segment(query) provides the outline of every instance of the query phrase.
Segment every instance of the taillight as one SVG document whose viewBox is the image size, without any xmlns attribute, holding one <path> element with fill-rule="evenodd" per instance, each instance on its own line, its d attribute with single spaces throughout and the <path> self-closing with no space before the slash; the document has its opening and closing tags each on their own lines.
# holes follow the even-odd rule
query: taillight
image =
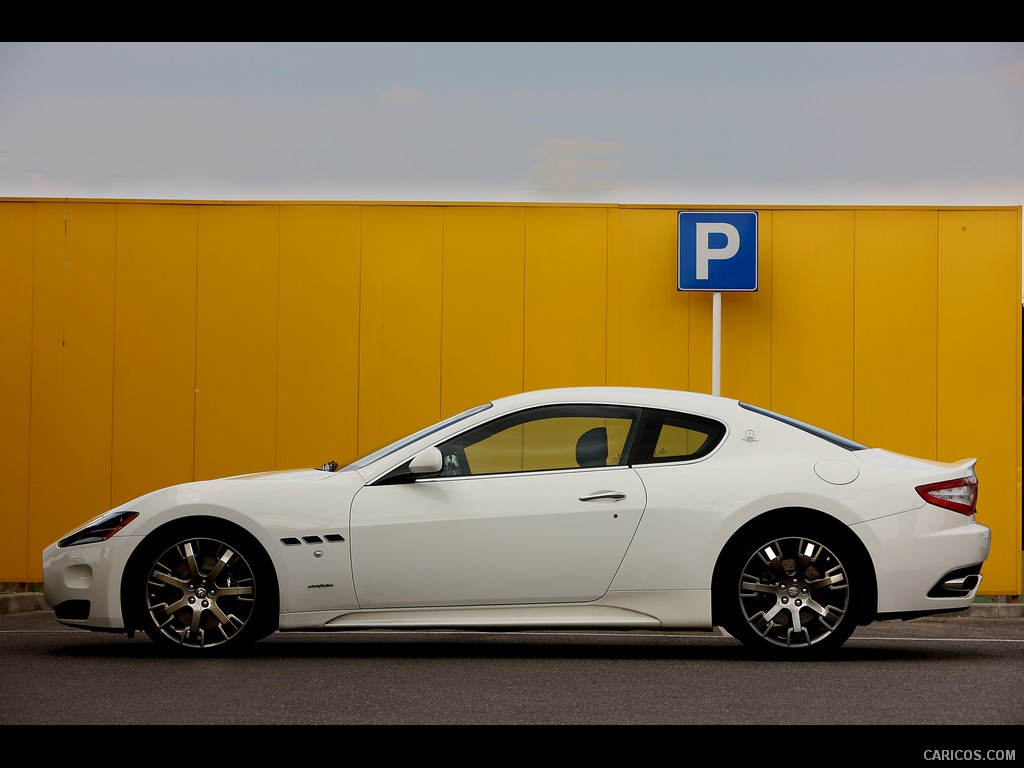
<svg viewBox="0 0 1024 768">
<path fill-rule="evenodd" d="M 978 482 L 976 476 L 970 476 L 949 481 L 919 486 L 916 489 L 919 495 L 927 502 L 964 515 L 975 515 L 978 493 Z"/>
</svg>

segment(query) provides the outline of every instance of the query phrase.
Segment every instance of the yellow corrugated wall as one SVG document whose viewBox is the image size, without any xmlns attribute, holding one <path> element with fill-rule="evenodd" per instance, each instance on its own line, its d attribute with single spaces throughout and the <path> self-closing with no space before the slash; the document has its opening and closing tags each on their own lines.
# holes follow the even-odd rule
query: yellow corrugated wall
<svg viewBox="0 0 1024 768">
<path fill-rule="evenodd" d="M 41 549 L 74 525 L 152 489 L 187 480 L 352 459 L 401 435 L 489 398 L 542 387 L 601 384 L 711 390 L 712 295 L 676 291 L 677 207 L 609 205 L 80 201 L 0 200 L 0 358 L 3 362 L 0 459 L 0 581 L 39 581 Z M 981 480 L 979 516 L 995 532 L 982 593 L 1013 596 L 1021 593 L 1021 207 L 986 208 L 758 207 L 759 291 L 723 295 L 721 393 L 782 411 L 864 442 L 943 461 L 976 456 Z"/>
</svg>

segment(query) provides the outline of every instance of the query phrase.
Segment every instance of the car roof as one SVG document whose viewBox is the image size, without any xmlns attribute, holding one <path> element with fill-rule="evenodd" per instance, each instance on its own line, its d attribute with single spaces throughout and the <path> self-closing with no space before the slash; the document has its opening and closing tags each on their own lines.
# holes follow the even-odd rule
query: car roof
<svg viewBox="0 0 1024 768">
<path fill-rule="evenodd" d="M 496 408 L 506 409 L 543 404 L 572 402 L 585 403 L 609 403 L 684 410 L 722 416 L 734 412 L 739 401 L 708 394 L 671 389 L 617 386 L 588 386 L 542 389 L 511 395 L 491 401 Z"/>
</svg>

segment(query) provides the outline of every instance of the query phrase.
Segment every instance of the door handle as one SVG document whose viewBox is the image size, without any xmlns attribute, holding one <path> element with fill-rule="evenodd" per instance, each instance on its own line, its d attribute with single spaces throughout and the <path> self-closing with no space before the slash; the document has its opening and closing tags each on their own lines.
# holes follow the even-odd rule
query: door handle
<svg viewBox="0 0 1024 768">
<path fill-rule="evenodd" d="M 619 491 L 601 491 L 579 497 L 579 501 L 587 501 L 602 500 L 606 499 L 616 501 L 626 498 L 626 493 Z"/>
</svg>

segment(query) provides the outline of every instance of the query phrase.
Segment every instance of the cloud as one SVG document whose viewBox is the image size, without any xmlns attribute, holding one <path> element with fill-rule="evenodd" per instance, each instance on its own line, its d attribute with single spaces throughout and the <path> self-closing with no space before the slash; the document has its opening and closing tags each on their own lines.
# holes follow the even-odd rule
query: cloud
<svg viewBox="0 0 1024 768">
<path fill-rule="evenodd" d="M 1024 84 L 1024 57 L 1002 67 L 997 70 L 998 76 L 1005 82 L 1013 86 Z"/>
<path fill-rule="evenodd" d="M 622 145 L 615 142 L 600 142 L 569 139 L 551 138 L 531 150 L 530 154 L 542 156 L 542 160 L 527 171 L 526 182 L 528 186 L 553 192 L 599 190 L 616 189 L 618 175 L 626 168 L 625 163 L 614 159 L 607 159 L 603 157 L 620 149 Z"/>
<path fill-rule="evenodd" d="M 602 142 L 555 138 L 545 140 L 541 145 L 531 150 L 531 154 L 547 156 L 583 156 L 608 153 L 621 148 L 621 144 L 614 142 Z"/>
<path fill-rule="evenodd" d="M 379 98 L 382 103 L 388 106 L 395 107 L 402 107 L 422 104 L 426 102 L 425 94 L 417 88 L 396 85 L 385 91 L 380 94 Z"/>
</svg>

